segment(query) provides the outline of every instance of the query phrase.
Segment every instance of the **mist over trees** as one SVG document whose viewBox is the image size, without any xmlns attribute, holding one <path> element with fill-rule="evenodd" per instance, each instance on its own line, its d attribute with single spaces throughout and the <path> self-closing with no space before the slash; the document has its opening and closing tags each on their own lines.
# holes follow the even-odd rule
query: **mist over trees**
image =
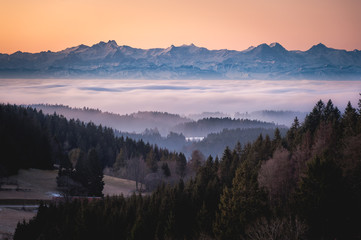
<svg viewBox="0 0 361 240">
<path fill-rule="evenodd" d="M 224 149 L 228 146 L 234 147 L 239 142 L 242 144 L 246 144 L 249 142 L 253 142 L 261 134 L 264 136 L 273 134 L 276 128 L 261 128 L 229 129 L 224 129 L 218 133 L 211 133 L 209 134 L 201 140 L 197 141 L 189 141 L 182 133 L 180 134 L 171 132 L 167 137 L 162 137 L 158 132 L 149 130 L 142 134 L 128 133 L 123 133 L 115 130 L 115 135 L 120 137 L 124 136 L 136 140 L 142 140 L 156 145 L 160 147 L 165 148 L 171 151 L 182 152 L 186 155 L 187 158 L 191 158 L 192 151 L 199 151 L 206 156 L 212 155 L 213 156 L 222 156 Z M 285 128 L 280 128 L 280 135 L 285 136 L 287 129 Z"/>
<path fill-rule="evenodd" d="M 101 111 L 97 109 L 83 108 L 73 108 L 62 105 L 56 105 L 38 104 L 30 106 L 42 111 L 44 113 L 52 115 L 55 113 L 70 119 L 78 119 L 86 123 L 90 122 L 113 128 L 116 137 L 120 137 L 129 138 L 137 141 L 141 140 L 146 143 L 156 145 L 161 148 L 165 148 L 170 151 L 183 152 L 188 159 L 194 150 L 200 150 L 204 155 L 221 156 L 226 146 L 235 146 L 238 141 L 243 144 L 254 141 L 261 133 L 264 135 L 272 135 L 275 128 L 279 127 L 284 135 L 286 126 L 274 124 L 276 123 L 264 122 L 256 119 L 252 120 L 244 119 L 233 119 L 221 113 L 204 113 L 197 115 L 190 115 L 193 117 L 203 117 L 196 121 L 174 114 L 159 112 L 141 112 L 124 115 L 115 114 Z M 297 116 L 297 112 L 279 112 L 266 111 L 276 118 L 279 118 L 285 115 L 289 118 Z M 190 141 L 189 137 L 205 138 L 203 140 L 195 141 Z M 255 117 L 251 114 L 247 114 L 248 117 Z"/>
<path fill-rule="evenodd" d="M 227 146 L 232 147 L 236 146 L 238 142 L 245 146 L 247 143 L 255 141 L 261 133 L 264 136 L 268 135 L 269 136 L 273 135 L 276 128 L 255 128 L 243 129 L 237 128 L 239 129 L 225 129 L 218 133 L 212 133 L 208 135 L 201 141 L 196 142 L 192 145 L 191 149 L 197 149 L 206 155 L 218 156 L 222 156 L 223 151 Z M 279 129 L 281 135 L 284 136 L 288 130 L 286 128 Z"/>
<path fill-rule="evenodd" d="M 191 121 L 192 120 L 176 114 L 172 114 L 164 112 L 147 112 L 145 111 L 123 115 L 112 113 L 102 111 L 98 109 L 93 109 L 85 107 L 83 108 L 73 108 L 68 106 L 60 105 L 38 104 L 34 104 L 29 106 L 43 111 L 43 113 L 52 115 L 53 114 L 61 115 L 69 119 L 78 119 L 86 123 L 93 122 L 94 124 L 106 126 L 123 132 L 136 133 L 141 133 L 148 129 L 157 129 L 157 132 L 164 136 L 168 134 L 175 125 L 182 123 Z"/>
<path fill-rule="evenodd" d="M 307 112 L 289 111 L 282 111 L 268 110 L 264 110 L 262 111 L 258 111 L 242 113 L 237 112 L 234 117 L 237 118 L 255 120 L 259 120 L 267 122 L 272 122 L 289 127 L 293 121 L 296 116 L 299 120 L 303 121 L 306 116 Z"/>
<path fill-rule="evenodd" d="M 188 159 L 194 150 L 200 150 L 204 155 L 221 156 L 226 146 L 235 146 L 237 142 L 244 144 L 255 140 L 259 134 L 268 135 L 272 135 L 275 128 L 280 128 L 282 135 L 287 131 L 285 126 L 273 123 L 256 120 L 240 119 L 233 119 L 221 113 L 201 113 L 198 117 L 209 116 L 195 121 L 174 114 L 155 112 L 142 112 L 126 115 L 120 115 L 101 111 L 97 109 L 83 108 L 73 108 L 62 105 L 57 105 L 37 104 L 32 106 L 45 113 L 51 115 L 55 112 L 64 116 L 68 119 L 77 118 L 83 121 L 87 122 L 91 121 L 102 126 L 113 127 L 115 136 L 120 138 L 122 137 L 144 142 L 173 151 L 184 153 Z M 275 118 L 279 118 L 285 115 L 289 118 L 297 115 L 297 112 L 281 111 L 264 111 Z M 188 139 L 193 136 L 204 138 L 195 142 Z M 255 117 L 255 115 L 247 114 L 248 117 Z"/>
<path fill-rule="evenodd" d="M 239 129 L 260 128 L 276 128 L 276 124 L 272 123 L 262 122 L 258 120 L 241 119 L 221 118 L 205 118 L 199 120 L 195 122 L 188 122 L 176 125 L 173 129 L 176 133 L 181 133 L 189 137 L 204 137 L 211 133 L 216 133 L 220 132 L 225 129 L 234 129 L 241 128 Z"/>
<path fill-rule="evenodd" d="M 51 115 L 44 115 L 42 111 L 38 111 L 33 108 L 1 104 L 0 109 L 1 151 L 4 157 L 0 158 L 0 172 L 2 177 L 17 173 L 20 168 L 31 168 L 52 169 L 54 164 L 59 166 L 58 186 L 67 195 L 101 196 L 103 187 L 102 178 L 104 168 L 116 168 L 111 173 L 119 177 L 124 177 L 138 182 L 144 186 L 145 175 L 152 171 L 162 163 L 172 166 L 182 155 L 146 143 L 141 140 L 137 141 L 127 138 L 115 136 L 112 128 L 98 126 L 91 122 L 87 123 L 72 119 L 68 120 L 64 117 L 55 114 Z M 137 166 L 132 163 L 141 159 L 143 163 L 148 159 L 152 154 L 152 169 L 147 166 L 140 174 L 131 174 Z M 174 180 L 177 179 L 174 168 Z"/>
<path fill-rule="evenodd" d="M 284 137 L 277 128 L 271 137 L 267 135 L 259 135 L 253 143 L 238 144 L 233 148 L 226 148 L 220 158 L 208 157 L 204 162 L 198 153 L 194 152 L 194 160 L 197 172 L 192 179 L 180 179 L 176 185 L 161 185 L 151 195 L 134 195 L 128 198 L 122 196 L 110 197 L 95 202 L 75 201 L 58 205 L 50 204 L 41 206 L 36 217 L 28 222 L 19 223 L 13 239 L 37 239 L 41 237 L 51 239 L 86 239 L 90 238 L 121 239 L 346 239 L 359 239 L 361 235 L 360 224 L 361 204 L 361 99 L 356 110 L 349 102 L 343 114 L 333 104 L 331 100 L 326 103 L 319 101 L 301 124 L 297 118 Z M 178 173 L 182 175 L 183 157 L 179 157 L 176 166 Z"/>
</svg>

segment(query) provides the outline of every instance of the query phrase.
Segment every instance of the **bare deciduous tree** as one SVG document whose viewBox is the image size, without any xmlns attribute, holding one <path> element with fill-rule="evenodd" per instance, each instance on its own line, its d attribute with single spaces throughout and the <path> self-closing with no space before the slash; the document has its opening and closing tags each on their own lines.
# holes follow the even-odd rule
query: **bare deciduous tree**
<svg viewBox="0 0 361 240">
<path fill-rule="evenodd" d="M 205 160 L 205 156 L 198 150 L 194 150 L 191 155 L 191 159 L 189 160 L 188 165 L 190 166 L 191 174 L 194 175 L 195 175 L 200 167 L 204 164 Z"/>
<path fill-rule="evenodd" d="M 143 189 L 144 177 L 145 179 L 146 173 L 146 164 L 142 157 L 133 157 L 126 161 L 127 177 L 132 180 L 136 181 L 136 190 L 138 191 L 142 191 Z M 139 185 L 140 183 L 140 187 Z"/>
<path fill-rule="evenodd" d="M 285 149 L 281 147 L 276 150 L 272 158 L 262 164 L 259 172 L 258 179 L 260 186 L 264 187 L 268 190 L 270 199 L 273 202 L 279 203 L 286 199 L 290 191 L 294 184 L 293 177 L 293 170 L 289 152 Z"/>
<path fill-rule="evenodd" d="M 324 152 L 330 145 L 333 140 L 332 136 L 333 132 L 333 127 L 331 123 L 327 124 L 321 123 L 319 127 L 316 132 L 315 137 L 314 143 L 313 143 L 311 151 L 312 156 L 316 156 L 317 155 L 321 156 Z"/>
</svg>

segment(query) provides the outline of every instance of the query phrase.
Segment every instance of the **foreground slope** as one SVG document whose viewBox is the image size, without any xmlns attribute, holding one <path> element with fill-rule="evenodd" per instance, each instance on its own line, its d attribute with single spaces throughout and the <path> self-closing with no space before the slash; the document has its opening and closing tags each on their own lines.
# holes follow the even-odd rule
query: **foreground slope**
<svg viewBox="0 0 361 240">
<path fill-rule="evenodd" d="M 233 150 L 226 148 L 222 157 L 214 159 L 210 157 L 200 165 L 194 178 L 187 182 L 180 181 L 174 186 L 161 186 L 150 195 L 133 195 L 129 198 L 118 197 L 110 198 L 94 203 L 74 202 L 59 206 L 41 206 L 35 220 L 18 225 L 14 239 L 36 239 L 43 237 L 50 239 L 88 239 L 92 238 L 107 239 L 255 239 L 360 239 L 361 189 L 360 179 L 361 173 L 360 152 L 361 134 L 361 98 L 356 110 L 349 102 L 343 114 L 333 104 L 331 100 L 326 103 L 319 101 L 301 124 L 297 118 L 283 139 L 277 130 L 272 138 L 260 135 L 253 144 L 237 145 Z"/>
</svg>

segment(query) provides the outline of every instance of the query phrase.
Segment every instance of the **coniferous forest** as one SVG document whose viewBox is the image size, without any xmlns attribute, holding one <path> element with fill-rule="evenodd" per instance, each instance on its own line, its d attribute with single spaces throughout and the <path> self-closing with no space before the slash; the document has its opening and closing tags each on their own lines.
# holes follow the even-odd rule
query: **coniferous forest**
<svg viewBox="0 0 361 240">
<path fill-rule="evenodd" d="M 3 155 L 0 159 L 0 178 L 15 174 L 21 169 L 33 168 L 46 169 L 53 169 L 54 164 L 59 166 L 58 187 L 67 195 L 102 196 L 103 182 L 102 183 L 103 169 L 110 167 L 115 169 L 124 168 L 128 173 L 123 177 L 142 183 L 144 182 L 144 175 L 139 174 L 136 170 L 143 170 L 149 166 L 162 160 L 166 165 L 167 161 L 176 162 L 177 166 L 186 161 L 185 157 L 181 152 L 180 154 L 145 143 L 141 140 L 135 141 L 129 138 L 115 137 L 113 129 L 90 123 L 85 123 L 75 119 L 68 120 L 64 117 L 55 114 L 47 115 L 30 107 L 24 107 L 13 105 L 1 105 L 0 107 L 0 151 Z"/>
<path fill-rule="evenodd" d="M 114 137 L 111 129 L 66 119 L 55 115 L 45 116 L 32 109 L 6 105 L 1 105 L 1 120 L 9 123 L 7 128 L 1 130 L 9 140 L 1 142 L 2 153 L 17 160 L 16 165 L 11 165 L 10 161 L 2 160 L 1 167 L 3 172 L 12 173 L 21 167 L 35 167 L 50 168 L 53 162 L 60 164 L 59 179 L 63 176 L 68 176 L 83 187 L 83 194 L 90 196 L 101 196 L 99 185 L 86 186 L 81 175 L 93 175 L 80 170 L 82 165 L 99 166 L 88 171 L 102 175 L 97 169 L 122 163 L 123 154 L 128 154 L 127 159 L 131 159 L 137 155 L 143 158 L 150 169 L 157 169 L 157 165 L 152 164 L 151 159 L 174 158 L 178 165 L 179 182 L 171 184 L 161 184 L 150 194 L 134 194 L 130 197 L 119 196 L 109 197 L 94 201 L 79 200 L 41 205 L 35 218 L 27 222 L 19 223 L 13 239 L 176 239 L 338 239 L 361 239 L 361 98 L 356 108 L 349 103 L 342 114 L 330 99 L 327 103 L 319 101 L 301 124 L 296 118 L 284 138 L 277 128 L 272 137 L 261 135 L 252 143 L 227 147 L 220 158 L 210 156 L 194 168 L 197 172 L 191 177 L 185 178 L 185 169 L 195 162 L 184 163 L 184 154 L 172 153 L 140 141 Z M 27 131 L 22 142 L 17 142 L 15 146 L 5 144 L 18 134 L 18 131 Z M 24 160 L 24 155 L 29 156 L 28 143 L 33 145 L 30 149 L 36 149 L 36 157 Z M 75 168 L 80 173 L 76 176 L 66 175 Z M 52 159 L 51 164 L 45 159 Z"/>
</svg>

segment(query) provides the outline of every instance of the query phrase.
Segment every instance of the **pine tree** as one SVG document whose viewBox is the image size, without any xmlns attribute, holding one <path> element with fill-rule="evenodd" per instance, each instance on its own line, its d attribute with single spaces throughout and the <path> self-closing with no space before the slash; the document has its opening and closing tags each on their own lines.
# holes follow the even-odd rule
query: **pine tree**
<svg viewBox="0 0 361 240">
<path fill-rule="evenodd" d="M 103 196 L 102 191 L 104 186 L 103 177 L 103 173 L 102 168 L 99 161 L 96 150 L 94 149 L 90 149 L 87 156 L 81 155 L 84 157 L 79 158 L 76 164 L 74 179 L 82 184 L 83 188 L 84 194 L 90 196 Z"/>
<path fill-rule="evenodd" d="M 344 217 L 346 213 L 343 210 L 346 205 L 343 201 L 344 196 L 345 198 L 341 169 L 332 161 L 316 156 L 312 161 L 308 163 L 308 167 L 304 177 L 302 178 L 299 189 L 296 194 L 296 207 L 300 216 L 304 217 L 310 227 L 311 235 L 319 239 L 337 239 L 340 237 L 338 232 L 342 230 L 343 223 L 346 219 Z"/>
<path fill-rule="evenodd" d="M 344 128 L 344 134 L 347 136 L 352 136 L 356 134 L 357 132 L 357 128 L 358 116 L 356 111 L 357 110 L 353 108 L 351 103 L 349 101 L 346 108 L 344 113 L 342 117 L 342 124 Z"/>
<path fill-rule="evenodd" d="M 185 155 L 182 153 L 181 152 L 176 160 L 176 173 L 182 178 L 184 178 L 185 174 L 186 174 L 186 170 L 187 162 Z"/>
<path fill-rule="evenodd" d="M 224 151 L 223 155 L 219 164 L 218 173 L 219 173 L 219 177 L 221 181 L 222 184 L 229 187 L 231 186 L 233 177 L 234 177 L 233 172 L 234 174 L 235 169 L 231 169 L 233 158 L 233 156 L 231 151 L 227 146 L 226 149 Z"/>
<path fill-rule="evenodd" d="M 276 128 L 274 133 L 273 144 L 272 142 L 273 148 L 274 149 L 275 149 L 281 146 L 282 144 L 282 138 L 279 128 Z"/>
<path fill-rule="evenodd" d="M 303 124 L 304 130 L 308 130 L 313 134 L 316 130 L 322 120 L 324 120 L 324 116 L 325 106 L 322 100 L 319 100 L 313 109 L 312 112 L 307 115 Z"/>
<path fill-rule="evenodd" d="M 287 143 L 287 147 L 291 149 L 290 150 L 294 149 L 295 146 L 299 143 L 300 139 L 299 128 L 300 130 L 300 125 L 299 121 L 297 117 L 295 117 L 294 121 L 291 126 L 291 127 L 287 133 L 286 137 Z"/>
<path fill-rule="evenodd" d="M 216 216 L 214 227 L 214 232 L 218 239 L 240 239 L 240 238 L 244 232 L 246 225 L 254 220 L 258 217 L 267 213 L 266 196 L 264 192 L 258 188 L 257 173 L 254 169 L 250 169 L 247 163 L 245 161 L 237 170 L 235 178 L 233 180 L 231 188 L 225 187 L 220 199 L 219 210 Z"/>
<path fill-rule="evenodd" d="M 163 173 L 165 177 L 170 177 L 171 175 L 171 173 L 169 167 L 167 163 L 163 163 L 161 168 L 162 168 Z"/>
<path fill-rule="evenodd" d="M 329 100 L 324 110 L 324 119 L 326 123 L 334 123 L 340 120 L 341 115 L 340 112 L 336 106 L 335 108 L 331 100 Z"/>
<path fill-rule="evenodd" d="M 102 191 L 104 186 L 103 177 L 103 173 L 100 161 L 99 160 L 98 155 L 95 149 L 90 149 L 88 153 L 88 163 L 89 167 L 88 186 L 89 195 L 92 196 L 103 196 Z"/>
</svg>

